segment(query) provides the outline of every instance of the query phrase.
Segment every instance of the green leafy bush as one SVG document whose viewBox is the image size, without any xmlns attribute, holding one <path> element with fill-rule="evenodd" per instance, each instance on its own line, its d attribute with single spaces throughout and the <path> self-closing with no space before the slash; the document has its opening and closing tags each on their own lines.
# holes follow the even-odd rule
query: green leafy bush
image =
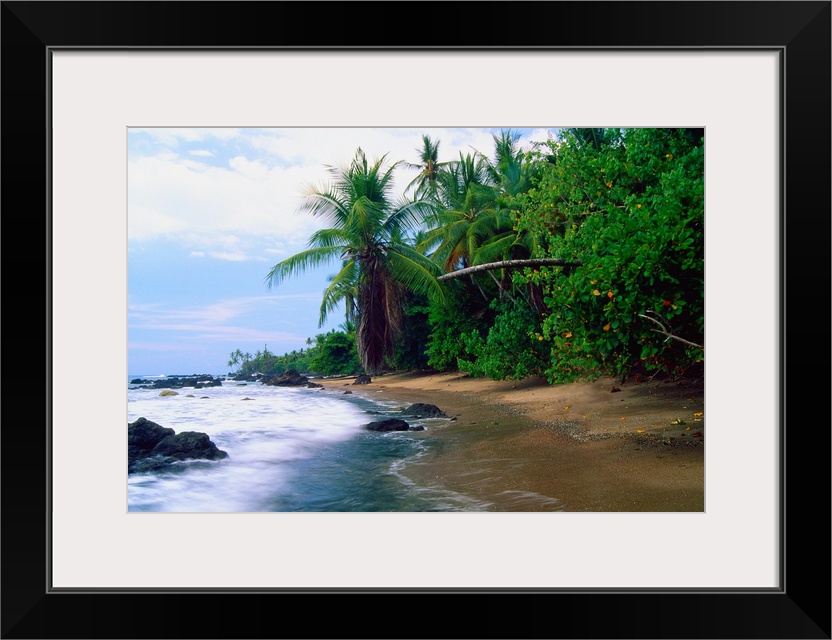
<svg viewBox="0 0 832 640">
<path fill-rule="evenodd" d="M 326 334 L 321 334 L 317 338 L 316 352 L 309 364 L 313 372 L 326 376 L 339 375 L 352 375 L 362 373 L 363 369 L 358 358 L 354 336 L 347 333 L 333 330 Z"/>
<path fill-rule="evenodd" d="M 470 360 L 459 358 L 458 368 L 476 377 L 488 377 L 495 380 L 511 379 L 516 380 L 529 376 L 541 374 L 547 367 L 549 352 L 548 345 L 542 344 L 542 337 L 540 333 L 540 317 L 525 302 L 516 300 L 501 305 L 496 301 L 491 305 L 498 313 L 485 339 L 476 331 L 472 331 L 462 336 L 467 352 L 473 356 Z"/>
<path fill-rule="evenodd" d="M 429 366 L 440 371 L 456 371 L 458 360 L 471 358 L 476 352 L 470 352 L 462 336 L 478 333 L 485 324 L 487 330 L 488 318 L 475 312 L 470 299 L 457 299 L 448 297 L 444 303 L 430 303 L 428 317 L 430 335 L 426 351 Z"/>
<path fill-rule="evenodd" d="M 624 375 L 635 370 L 678 372 L 704 357 L 701 349 L 656 332 L 658 325 L 642 316 L 649 316 L 664 324 L 666 332 L 701 345 L 704 332 L 704 165 L 703 140 L 689 129 L 638 129 L 607 133 L 602 145 L 588 145 L 580 136 L 568 132 L 559 143 L 550 146 L 556 160 L 548 165 L 535 188 L 525 195 L 518 225 L 547 238 L 538 256 L 581 260 L 583 265 L 566 274 L 562 268 L 527 269 L 517 280 L 542 285 L 548 312 L 542 327 L 542 337 L 551 345 L 551 360 L 545 372 L 554 383 L 607 374 Z"/>
</svg>

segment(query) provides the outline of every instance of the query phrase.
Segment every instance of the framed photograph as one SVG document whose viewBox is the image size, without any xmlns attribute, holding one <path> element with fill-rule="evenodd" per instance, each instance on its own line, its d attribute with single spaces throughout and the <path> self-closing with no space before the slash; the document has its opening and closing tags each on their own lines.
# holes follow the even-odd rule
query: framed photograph
<svg viewBox="0 0 832 640">
<path fill-rule="evenodd" d="M 484 609 L 438 634 L 490 637 L 830 638 L 829 420 L 823 409 L 802 411 L 828 396 L 828 378 L 813 365 L 828 352 L 830 173 L 830 2 L 683 2 L 403 3 L 398 7 L 419 19 L 395 18 L 395 32 L 365 29 L 369 12 L 391 25 L 393 5 L 362 3 L 75 3 L 2 2 L 4 199 L 4 359 L 2 635 L 9 638 L 120 637 L 435 637 L 436 622 L 412 621 L 406 631 L 368 630 L 359 607 L 382 595 L 500 606 L 499 617 Z M 197 132 L 301 130 L 361 131 L 546 129 L 559 127 L 702 128 L 705 140 L 705 390 L 708 437 L 705 450 L 704 508 L 439 513 L 417 508 L 364 513 L 228 508 L 141 508 L 153 501 L 128 503 L 124 472 L 125 375 L 160 371 L 131 371 L 128 354 L 129 251 L 130 165 L 164 131 L 201 171 L 214 150 L 185 144 Z M 279 614 L 303 598 L 334 612 L 326 623 Z M 171 187 L 158 196 L 176 201 L 171 165 L 158 164 L 157 183 Z M 233 262 L 232 240 L 224 246 L 193 247 L 195 261 L 211 250 Z M 147 214 L 144 233 L 161 235 L 171 221 Z M 169 618 L 157 612 L 187 607 L 210 613 Z M 240 170 L 253 179 L 260 168 L 253 163 Z M 205 199 L 220 193 L 205 181 Z M 452 7 L 466 18 L 439 16 Z M 179 278 L 170 268 L 154 278 Z"/>
</svg>

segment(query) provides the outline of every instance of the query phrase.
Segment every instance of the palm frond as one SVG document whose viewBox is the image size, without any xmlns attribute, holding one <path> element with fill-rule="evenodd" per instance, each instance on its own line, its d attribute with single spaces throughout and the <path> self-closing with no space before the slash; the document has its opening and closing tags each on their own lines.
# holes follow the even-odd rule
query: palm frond
<svg viewBox="0 0 832 640">
<path fill-rule="evenodd" d="M 343 300 L 350 306 L 350 298 L 354 299 L 357 295 L 356 279 L 357 273 L 356 265 L 354 261 L 346 261 L 340 272 L 332 278 L 329 285 L 325 291 L 320 309 L 319 326 L 323 326 L 329 313 Z M 350 315 L 348 307 L 346 316 Z"/>
<path fill-rule="evenodd" d="M 442 287 L 436 278 L 445 272 L 434 262 L 417 251 L 407 246 L 399 246 L 388 251 L 387 258 L 390 268 L 390 272 L 396 280 L 412 291 L 424 294 L 436 301 L 441 301 L 444 296 Z"/>
<path fill-rule="evenodd" d="M 412 230 L 421 228 L 431 217 L 437 210 L 436 205 L 426 200 L 412 200 L 400 199 L 395 204 L 395 209 L 390 213 L 385 222 L 387 228 L 389 233 L 399 233 L 404 234 Z"/>
<path fill-rule="evenodd" d="M 287 277 L 297 275 L 307 270 L 326 264 L 339 257 L 346 247 L 340 246 L 328 246 L 326 247 L 315 247 L 300 252 L 274 265 L 265 278 L 267 284 L 269 288 L 276 286 Z"/>
<path fill-rule="evenodd" d="M 313 232 L 308 241 L 308 246 L 313 247 L 333 247 L 338 246 L 343 248 L 349 244 L 349 237 L 343 228 L 324 228 Z"/>
<path fill-rule="evenodd" d="M 315 217 L 322 218 L 327 223 L 334 227 L 340 227 L 344 226 L 349 211 L 349 207 L 337 193 L 329 190 L 323 190 L 319 191 L 312 187 L 308 187 L 305 193 L 305 198 L 299 208 L 300 212 L 309 214 Z"/>
<path fill-rule="evenodd" d="M 472 265 L 484 264 L 507 258 L 510 254 L 511 248 L 517 245 L 517 235 L 512 232 L 506 232 L 502 234 L 494 237 L 487 242 L 480 245 L 473 254 L 472 259 Z"/>
</svg>

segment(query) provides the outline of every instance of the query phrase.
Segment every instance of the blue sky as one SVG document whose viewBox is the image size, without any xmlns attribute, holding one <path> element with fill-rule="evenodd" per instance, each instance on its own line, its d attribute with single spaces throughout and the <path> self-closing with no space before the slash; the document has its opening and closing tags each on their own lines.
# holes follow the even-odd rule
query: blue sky
<svg viewBox="0 0 832 640">
<path fill-rule="evenodd" d="M 452 160 L 475 149 L 492 157 L 494 129 L 291 128 L 287 129 L 174 128 L 128 129 L 128 368 L 131 375 L 226 373 L 229 354 L 236 349 L 252 353 L 265 347 L 277 355 L 306 347 L 306 340 L 336 327 L 343 321 L 343 312 L 333 311 L 324 327 L 317 326 L 322 293 L 337 265 L 314 270 L 269 289 L 264 280 L 272 265 L 305 248 L 307 239 L 321 224 L 298 210 L 305 185 L 323 185 L 328 177 L 325 165 L 346 165 L 360 146 L 371 161 L 386 154 L 389 161 L 418 162 L 423 133 L 439 143 L 439 161 Z M 519 129 L 522 145 L 546 139 L 555 129 Z M 403 191 L 416 172 L 400 167 L 394 175 L 397 190 Z"/>
</svg>

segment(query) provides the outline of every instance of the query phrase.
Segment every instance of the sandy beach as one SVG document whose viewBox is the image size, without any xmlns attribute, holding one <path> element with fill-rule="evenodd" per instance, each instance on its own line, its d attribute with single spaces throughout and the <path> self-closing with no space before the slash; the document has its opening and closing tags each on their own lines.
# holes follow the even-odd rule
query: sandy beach
<svg viewBox="0 0 832 640">
<path fill-rule="evenodd" d="M 528 379 L 516 382 L 471 378 L 465 374 L 400 373 L 374 377 L 369 384 L 355 385 L 353 378 L 318 379 L 326 393 L 353 393 L 370 398 L 401 402 L 403 408 L 414 402 L 433 403 L 453 419 L 434 420 L 425 432 L 413 432 L 414 436 L 437 439 L 432 454 L 405 468 L 404 475 L 419 483 L 459 491 L 490 504 L 493 511 L 642 512 L 704 512 L 704 386 L 701 381 L 615 380 L 606 377 L 593 382 L 551 385 L 542 379 Z"/>
</svg>

